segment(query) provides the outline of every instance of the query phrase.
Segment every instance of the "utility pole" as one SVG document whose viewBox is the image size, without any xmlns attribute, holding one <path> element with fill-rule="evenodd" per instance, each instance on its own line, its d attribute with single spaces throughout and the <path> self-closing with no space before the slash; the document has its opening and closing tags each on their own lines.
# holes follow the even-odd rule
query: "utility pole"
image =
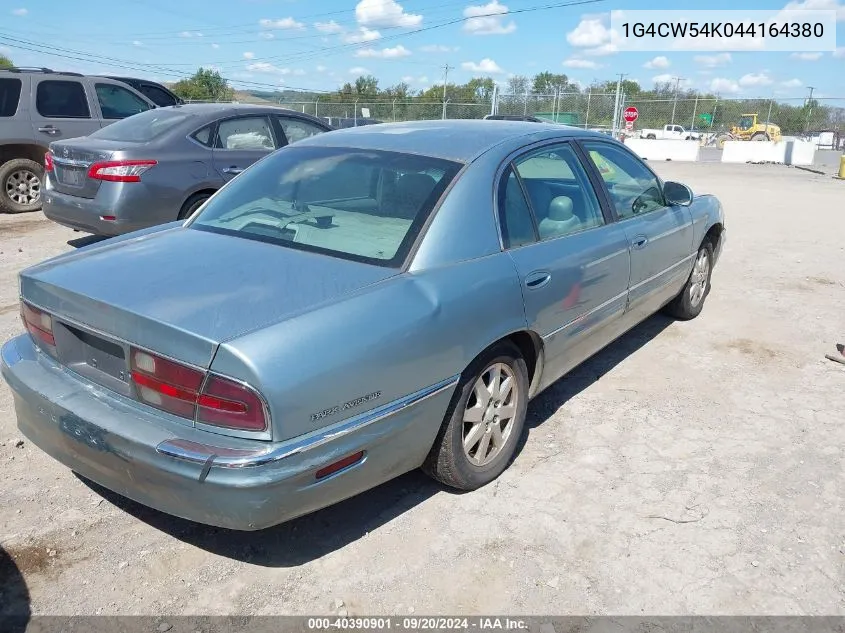
<svg viewBox="0 0 845 633">
<path fill-rule="evenodd" d="M 446 98 L 448 73 L 453 67 L 448 64 L 443 65 L 444 73 L 443 94 L 442 119 L 446 120 L 446 112 L 447 102 Z"/>
<path fill-rule="evenodd" d="M 816 87 L 808 86 L 809 91 L 809 95 L 808 99 L 805 103 L 805 107 L 808 107 L 808 111 L 807 116 L 805 128 L 805 133 L 809 133 L 809 127 L 812 110 L 812 101 L 813 93 Z"/>
<path fill-rule="evenodd" d="M 674 94 L 673 106 L 671 119 L 670 124 L 674 124 L 674 121 L 676 109 L 678 94 L 680 81 L 685 79 L 680 77 L 673 77 L 676 81 L 676 86 Z"/>
<path fill-rule="evenodd" d="M 620 119 L 619 107 L 620 103 L 620 97 L 621 83 L 623 79 L 628 74 L 620 73 L 619 72 L 616 90 L 614 111 L 613 128 L 613 134 L 614 138 L 617 136 Z"/>
</svg>

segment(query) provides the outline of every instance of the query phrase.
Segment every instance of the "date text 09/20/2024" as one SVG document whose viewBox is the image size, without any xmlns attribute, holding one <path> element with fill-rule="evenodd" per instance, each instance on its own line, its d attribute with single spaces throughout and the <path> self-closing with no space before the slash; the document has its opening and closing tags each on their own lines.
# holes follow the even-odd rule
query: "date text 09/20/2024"
<svg viewBox="0 0 845 633">
<path fill-rule="evenodd" d="M 477 630 L 481 631 L 504 630 L 528 630 L 528 623 L 523 619 L 503 617 L 418 617 L 391 618 L 387 617 L 327 617 L 309 618 L 307 622 L 307 629 L 315 631 L 346 630 L 358 630 L 381 631 L 393 630 L 422 631 L 466 631 Z"/>
</svg>

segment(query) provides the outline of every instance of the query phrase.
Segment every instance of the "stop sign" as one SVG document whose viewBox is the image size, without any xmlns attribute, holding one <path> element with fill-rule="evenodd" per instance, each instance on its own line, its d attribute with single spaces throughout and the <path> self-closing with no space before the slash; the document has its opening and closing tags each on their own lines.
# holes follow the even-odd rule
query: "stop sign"
<svg viewBox="0 0 845 633">
<path fill-rule="evenodd" d="M 636 107 L 631 106 L 625 109 L 623 114 L 623 118 L 628 122 L 632 123 L 637 120 L 638 116 L 638 111 Z"/>
</svg>

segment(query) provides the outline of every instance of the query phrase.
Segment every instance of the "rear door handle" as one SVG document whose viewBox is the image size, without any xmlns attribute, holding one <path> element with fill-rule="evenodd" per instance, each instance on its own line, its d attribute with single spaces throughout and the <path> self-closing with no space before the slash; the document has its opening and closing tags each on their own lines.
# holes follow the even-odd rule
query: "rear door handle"
<svg viewBox="0 0 845 633">
<path fill-rule="evenodd" d="M 645 235 L 640 235 L 633 238 L 632 243 L 633 248 L 637 249 L 641 249 L 645 247 L 648 243 L 648 239 Z"/>
<path fill-rule="evenodd" d="M 526 286 L 531 289 L 536 289 L 544 286 L 550 282 L 552 274 L 547 271 L 535 271 L 526 276 L 524 282 Z"/>
<path fill-rule="evenodd" d="M 50 125 L 46 126 L 37 128 L 39 132 L 55 135 L 60 133 L 60 129 L 54 127 Z"/>
<path fill-rule="evenodd" d="M 232 175 L 236 175 L 242 173 L 244 170 L 235 166 L 230 167 L 223 170 L 224 173 Z"/>
</svg>

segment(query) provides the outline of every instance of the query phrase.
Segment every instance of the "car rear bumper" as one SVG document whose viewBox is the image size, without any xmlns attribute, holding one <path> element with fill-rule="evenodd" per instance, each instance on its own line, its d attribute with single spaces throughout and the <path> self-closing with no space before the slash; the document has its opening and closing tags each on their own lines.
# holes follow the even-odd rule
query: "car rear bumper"
<svg viewBox="0 0 845 633">
<path fill-rule="evenodd" d="M 62 193 L 54 188 L 48 175 L 47 184 L 43 196 L 42 209 L 46 217 L 59 224 L 82 231 L 99 235 L 114 236 L 176 220 L 179 212 L 179 201 L 170 202 L 158 199 L 146 190 L 143 183 L 102 183 L 94 198 L 88 198 Z M 112 216 L 115 220 L 103 220 L 103 216 Z"/>
<path fill-rule="evenodd" d="M 27 334 L 7 341 L 0 354 L 0 371 L 12 389 L 19 429 L 34 444 L 72 470 L 114 492 L 161 511 L 201 523 L 238 530 L 256 530 L 275 525 L 348 498 L 421 465 L 431 447 L 456 384 L 457 376 L 397 401 L 305 437 L 275 443 L 242 440 L 200 431 L 187 424 L 175 424 L 154 411 L 96 386 L 59 365 L 38 351 Z M 334 474 L 317 481 L 315 471 L 359 451 L 366 452 L 362 460 Z"/>
</svg>

